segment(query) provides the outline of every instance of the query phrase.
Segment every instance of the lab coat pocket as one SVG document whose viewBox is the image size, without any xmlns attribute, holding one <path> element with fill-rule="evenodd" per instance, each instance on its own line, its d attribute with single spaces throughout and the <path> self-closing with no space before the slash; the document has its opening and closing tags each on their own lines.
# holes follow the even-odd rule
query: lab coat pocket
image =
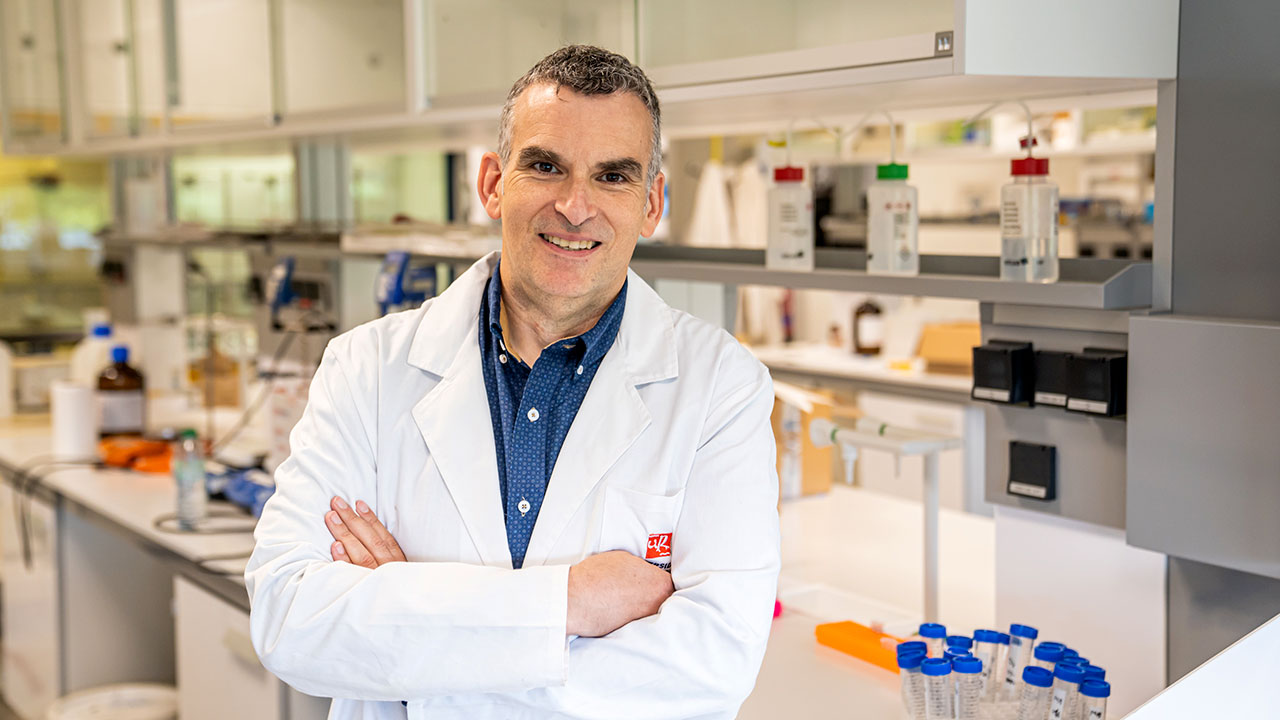
<svg viewBox="0 0 1280 720">
<path fill-rule="evenodd" d="M 683 488 L 672 495 L 655 495 L 617 486 L 607 486 L 605 492 L 598 550 L 602 552 L 617 550 L 629 552 L 663 569 L 670 571 L 673 544 L 679 540 L 675 536 L 675 525 L 681 511 L 684 497 Z"/>
</svg>

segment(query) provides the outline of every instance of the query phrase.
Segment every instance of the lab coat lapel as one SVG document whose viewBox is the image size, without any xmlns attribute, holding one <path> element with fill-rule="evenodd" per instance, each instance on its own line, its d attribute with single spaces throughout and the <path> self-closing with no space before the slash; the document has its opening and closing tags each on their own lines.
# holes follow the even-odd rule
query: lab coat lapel
<svg viewBox="0 0 1280 720">
<path fill-rule="evenodd" d="M 408 362 L 412 366 L 441 377 L 441 381 L 415 405 L 411 413 L 452 499 L 484 565 L 511 568 L 499 487 L 495 445 L 479 346 L 479 306 L 483 289 L 497 259 L 496 252 L 479 261 L 427 307 L 409 352 Z"/>
</svg>

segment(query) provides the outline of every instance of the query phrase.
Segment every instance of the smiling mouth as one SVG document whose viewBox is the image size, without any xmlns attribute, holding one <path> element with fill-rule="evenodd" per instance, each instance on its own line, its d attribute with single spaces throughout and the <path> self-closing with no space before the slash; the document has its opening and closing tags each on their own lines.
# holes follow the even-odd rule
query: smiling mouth
<svg viewBox="0 0 1280 720">
<path fill-rule="evenodd" d="M 591 250 L 600 245 L 600 242 L 587 240 L 566 240 L 557 236 L 539 233 L 539 237 L 545 241 L 561 249 L 573 252 L 583 252 Z"/>
</svg>

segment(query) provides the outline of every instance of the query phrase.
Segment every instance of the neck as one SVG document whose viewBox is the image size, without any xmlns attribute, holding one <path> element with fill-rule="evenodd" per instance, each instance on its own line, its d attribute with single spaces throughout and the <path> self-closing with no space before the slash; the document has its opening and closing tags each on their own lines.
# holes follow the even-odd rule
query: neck
<svg viewBox="0 0 1280 720">
<path fill-rule="evenodd" d="M 581 298 L 577 301 L 547 297 L 534 297 L 516 285 L 508 283 L 504 276 L 502 286 L 503 334 L 506 345 L 529 366 L 533 366 L 543 349 L 558 341 L 580 335 L 594 327 L 617 295 L 617 291 L 601 300 Z"/>
</svg>

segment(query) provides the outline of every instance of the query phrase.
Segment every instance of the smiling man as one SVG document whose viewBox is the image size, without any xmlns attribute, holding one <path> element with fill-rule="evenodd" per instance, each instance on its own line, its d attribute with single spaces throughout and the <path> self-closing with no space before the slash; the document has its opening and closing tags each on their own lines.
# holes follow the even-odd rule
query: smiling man
<svg viewBox="0 0 1280 720">
<path fill-rule="evenodd" d="M 264 510 L 246 577 L 252 604 L 251 635 L 264 666 L 301 691 L 335 699 L 330 718 L 732 718 L 754 684 L 767 641 L 779 564 L 771 385 L 766 370 L 725 332 L 670 308 L 628 267 L 637 239 L 652 233 L 663 211 L 659 107 L 650 82 L 628 59 L 597 48 L 571 45 L 543 59 L 513 86 L 502 112 L 498 151 L 484 155 L 477 191 L 489 215 L 502 223 L 502 251 L 484 258 L 424 307 L 370 322 L 332 341 L 315 376 L 306 412 L 291 436 L 292 456 L 276 471 L 277 491 Z"/>
</svg>

